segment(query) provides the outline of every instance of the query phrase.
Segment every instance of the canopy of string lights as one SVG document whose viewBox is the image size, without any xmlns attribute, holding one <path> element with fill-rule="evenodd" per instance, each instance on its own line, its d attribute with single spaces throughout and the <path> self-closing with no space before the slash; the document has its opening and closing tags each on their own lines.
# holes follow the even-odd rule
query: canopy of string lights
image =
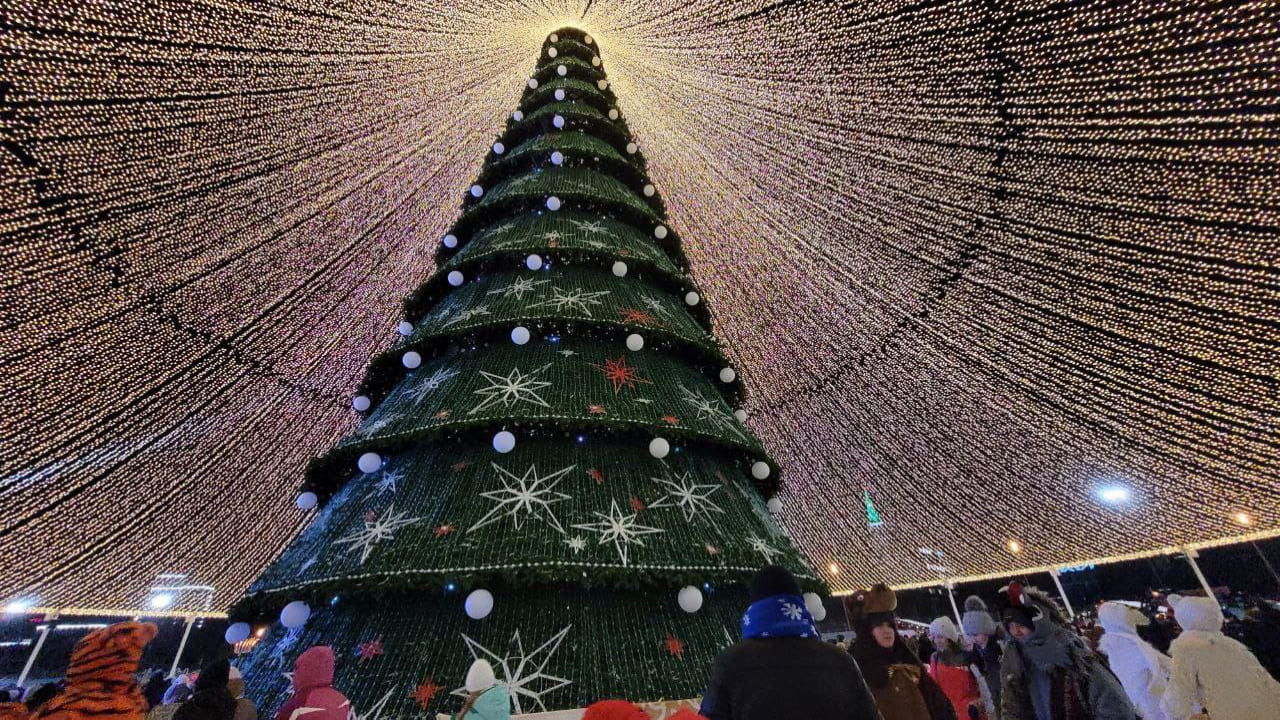
<svg viewBox="0 0 1280 720">
<path fill-rule="evenodd" d="M 592 33 L 713 315 L 715 332 L 747 381 L 749 422 L 784 469 L 781 516 L 797 544 L 839 591 L 882 580 L 905 585 L 1150 553 L 1280 531 L 1280 311 L 1280 126 L 1274 74 L 1280 42 L 1261 4 L 1245 2 L 924 2 L 544 0 L 540 2 L 250 2 L 20 0 L 6 12 L 1 273 L 2 494 L 0 596 L 59 606 L 138 606 L 161 576 L 184 576 L 213 607 L 231 602 L 309 518 L 293 504 L 306 464 L 355 427 L 351 401 L 368 359 L 393 341 L 403 299 L 433 271 L 432 252 L 520 93 L 547 31 L 570 24 Z"/>
</svg>

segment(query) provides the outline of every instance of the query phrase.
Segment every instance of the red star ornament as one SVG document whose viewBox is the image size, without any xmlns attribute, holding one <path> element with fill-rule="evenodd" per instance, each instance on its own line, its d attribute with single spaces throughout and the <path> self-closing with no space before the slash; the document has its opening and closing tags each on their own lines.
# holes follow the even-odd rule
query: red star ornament
<svg viewBox="0 0 1280 720">
<path fill-rule="evenodd" d="M 657 325 L 658 323 L 655 317 L 649 312 L 633 308 L 625 308 L 620 310 L 622 317 L 622 322 L 630 324 Z"/>
<path fill-rule="evenodd" d="M 377 639 L 363 643 L 358 646 L 358 655 L 362 663 L 366 660 L 372 659 L 376 657 L 384 654 L 382 643 L 379 635 Z"/>
<path fill-rule="evenodd" d="M 419 705 L 423 710 L 427 709 L 429 704 L 438 692 L 444 689 L 445 687 L 435 684 L 431 677 L 426 677 L 417 687 L 411 696 Z"/>
<path fill-rule="evenodd" d="M 592 364 L 592 366 L 604 373 L 606 379 L 612 383 L 616 394 L 624 387 L 633 388 L 639 383 L 651 384 L 650 380 L 640 377 L 636 368 L 628 366 L 626 356 L 620 356 L 615 359 L 606 359 L 604 365 Z"/>
<path fill-rule="evenodd" d="M 639 513 L 643 512 L 645 510 L 645 506 L 643 502 L 637 497 L 633 496 L 630 500 L 630 505 L 634 512 Z"/>
<path fill-rule="evenodd" d="M 680 425 L 680 418 L 673 415 L 667 415 L 662 418 L 662 421 L 670 425 Z"/>
<path fill-rule="evenodd" d="M 434 537 L 439 538 L 454 532 L 456 528 L 450 524 L 444 524 L 435 528 L 434 533 Z"/>
<path fill-rule="evenodd" d="M 673 656 L 682 659 L 684 648 L 682 641 L 672 634 L 668 633 L 665 639 L 664 644 L 666 651 Z"/>
<path fill-rule="evenodd" d="M 601 470 L 594 468 L 590 468 L 585 472 L 598 484 L 602 484 L 606 481 L 604 475 Z"/>
<path fill-rule="evenodd" d="M 456 462 L 452 467 L 455 472 L 463 470 L 468 464 L 468 463 L 464 461 Z"/>
<path fill-rule="evenodd" d="M 444 420 L 449 418 L 451 414 L 451 409 L 443 409 L 431 416 L 435 419 L 440 420 Z"/>
<path fill-rule="evenodd" d="M 597 415 L 602 415 L 607 414 L 607 408 L 603 405 L 593 404 L 589 406 L 589 410 L 590 414 Z"/>
</svg>

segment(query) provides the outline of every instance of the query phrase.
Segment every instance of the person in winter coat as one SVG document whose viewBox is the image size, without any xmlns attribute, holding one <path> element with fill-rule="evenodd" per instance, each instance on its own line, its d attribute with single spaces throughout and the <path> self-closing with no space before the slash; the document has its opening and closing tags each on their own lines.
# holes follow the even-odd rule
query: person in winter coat
<svg viewBox="0 0 1280 720">
<path fill-rule="evenodd" d="M 1137 627 L 1147 625 L 1151 622 L 1140 610 L 1115 602 L 1105 602 L 1098 608 L 1098 620 L 1104 632 L 1099 641 L 1099 651 L 1106 656 L 1110 669 L 1115 673 L 1143 720 L 1171 720 L 1159 706 L 1167 687 L 1171 660 L 1137 635 Z"/>
<path fill-rule="evenodd" d="M 1066 617 L 1050 597 L 1033 587 L 1024 588 L 1015 581 L 1001 591 L 1002 623 L 1012 639 L 1006 646 L 1002 662 L 1002 720 L 1134 720 L 1136 711 L 1116 678 L 1070 627 Z"/>
<path fill-rule="evenodd" d="M 306 720 L 348 720 L 352 709 L 349 700 L 339 691 L 333 687 L 335 661 L 332 649 L 326 646 L 314 646 L 301 653 L 295 663 L 293 696 L 283 704 L 276 714 L 276 720 L 295 720 L 305 716 Z"/>
<path fill-rule="evenodd" d="M 648 715 L 642 708 L 628 701 L 622 700 L 603 700 L 592 704 L 585 709 L 582 720 L 649 720 Z"/>
<path fill-rule="evenodd" d="M 709 720 L 879 720 L 879 712 L 851 655 L 822 641 L 805 605 L 799 583 L 789 571 L 776 565 L 759 570 L 750 583 L 751 603 L 741 618 L 742 640 L 721 652 L 714 662 L 699 712 Z"/>
<path fill-rule="evenodd" d="M 30 715 L 32 720 L 144 720 L 147 710 L 147 703 L 135 681 L 135 673 L 144 648 L 157 634 L 157 626 L 151 623 L 124 622 L 94 631 L 82 638 L 73 649 L 67 673 L 65 690 L 47 702 Z"/>
<path fill-rule="evenodd" d="M 979 682 L 988 718 L 992 720 L 998 720 L 999 716 L 1001 679 L 1000 668 L 1003 651 L 1001 644 L 996 638 L 998 629 L 984 602 L 978 596 L 969 596 L 964 603 L 965 610 L 962 616 L 962 629 L 971 647 L 967 655 L 969 664 L 977 669 L 981 677 Z"/>
<path fill-rule="evenodd" d="M 930 636 L 936 649 L 928 664 L 929 673 L 952 704 L 956 717 L 962 720 L 986 720 L 985 706 L 978 680 L 980 675 L 969 666 L 967 655 L 960 644 L 959 628 L 946 616 L 934 619 L 930 626 Z"/>
<path fill-rule="evenodd" d="M 846 597 L 845 606 L 856 633 L 851 651 L 859 667 L 884 720 L 954 720 L 956 716 L 952 704 L 916 657 L 908 648 L 896 628 L 896 593 L 880 583 L 867 591 Z"/>
<path fill-rule="evenodd" d="M 253 701 L 245 697 L 245 685 L 241 672 L 232 665 L 229 670 L 228 691 L 236 701 L 236 707 L 233 720 L 257 720 L 257 709 Z"/>
<path fill-rule="evenodd" d="M 1183 632 L 1171 644 L 1172 665 L 1169 686 L 1160 704 L 1171 720 L 1185 720 L 1205 709 L 1212 720 L 1274 720 L 1280 716 L 1280 684 L 1265 671 L 1256 658 L 1244 645 L 1222 634 L 1223 614 L 1216 598 L 1171 596 L 1167 599 Z"/>
<path fill-rule="evenodd" d="M 497 682 L 493 668 L 486 660 L 476 659 L 468 670 L 464 685 L 468 695 L 460 712 L 455 716 L 455 720 L 509 720 L 511 716 L 511 701 L 508 689 Z"/>
<path fill-rule="evenodd" d="M 173 720 L 234 720 L 237 702 L 228 689 L 230 667 L 228 661 L 224 659 L 216 662 L 202 669 L 198 676 L 193 696 L 180 706 L 173 715 Z"/>
<path fill-rule="evenodd" d="M 147 715 L 145 720 L 171 720 L 179 707 L 189 699 L 193 693 L 193 683 L 188 675 L 183 674 L 175 677 L 168 689 L 164 692 L 161 704 L 152 706 Z"/>
</svg>

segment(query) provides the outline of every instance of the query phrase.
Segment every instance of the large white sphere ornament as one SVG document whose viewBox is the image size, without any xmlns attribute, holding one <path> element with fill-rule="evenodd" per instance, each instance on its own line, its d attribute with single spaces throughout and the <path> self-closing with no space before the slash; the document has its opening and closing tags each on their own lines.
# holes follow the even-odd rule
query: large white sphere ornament
<svg viewBox="0 0 1280 720">
<path fill-rule="evenodd" d="M 677 600 L 680 608 L 687 613 L 695 613 L 701 609 L 704 600 L 702 592 L 696 586 L 685 586 L 678 591 Z"/>
<path fill-rule="evenodd" d="M 593 56 L 592 61 L 592 65 L 595 67 L 599 67 L 601 64 L 601 59 L 597 56 Z"/>
<path fill-rule="evenodd" d="M 563 88 L 559 88 L 554 93 L 556 101 L 561 101 L 565 100 L 566 96 L 565 90 Z"/>
<path fill-rule="evenodd" d="M 490 591 L 483 589 L 478 589 L 469 593 L 464 603 L 464 608 L 468 617 L 474 620 L 480 620 L 485 618 L 492 612 L 494 605 L 494 597 Z"/>
<path fill-rule="evenodd" d="M 638 145 L 633 142 L 629 142 L 626 147 L 626 152 L 629 154 L 635 154 L 638 150 Z"/>
<path fill-rule="evenodd" d="M 413 324 L 407 321 L 400 321 L 397 326 L 397 331 L 400 336 L 407 336 L 413 333 Z"/>
<path fill-rule="evenodd" d="M 505 152 L 505 147 L 503 143 L 499 142 L 495 142 L 492 147 L 494 153 L 500 155 Z"/>
<path fill-rule="evenodd" d="M 620 278 L 625 277 L 628 271 L 628 267 L 624 261 L 615 261 L 611 268 L 613 275 Z"/>
<path fill-rule="evenodd" d="M 448 234 L 444 236 L 442 241 L 445 247 L 450 248 L 456 248 L 458 244 L 458 238 L 452 234 Z"/>
<path fill-rule="evenodd" d="M 736 371 L 732 368 L 727 367 L 721 369 L 719 373 L 719 378 L 722 383 L 733 383 L 736 379 Z"/>
<path fill-rule="evenodd" d="M 464 281 L 464 274 L 457 270 L 455 270 L 448 273 L 447 280 L 451 286 L 458 287 L 462 285 Z"/>
<path fill-rule="evenodd" d="M 777 514 L 781 512 L 783 508 L 783 504 L 779 498 L 775 497 L 768 499 L 766 507 L 771 514 Z"/>
<path fill-rule="evenodd" d="M 536 78 L 529 78 L 527 84 L 530 89 L 536 89 L 539 84 Z"/>
<path fill-rule="evenodd" d="M 484 190 L 482 186 L 475 184 L 470 187 L 469 191 L 471 196 L 475 198 L 479 198 L 483 196 Z"/>
<path fill-rule="evenodd" d="M 663 225 L 659 225 L 654 228 L 653 235 L 658 239 L 665 239 L 668 235 L 668 229 Z"/>
<path fill-rule="evenodd" d="M 306 491 L 298 495 L 294 503 L 298 509 L 305 511 L 315 508 L 318 502 L 318 497 L 314 492 Z"/>
<path fill-rule="evenodd" d="M 555 196 L 550 196 L 546 201 L 546 206 L 548 210 L 552 211 L 556 211 L 560 209 L 562 204 L 560 199 Z"/>
<path fill-rule="evenodd" d="M 523 111 L 517 110 L 512 113 L 512 117 L 516 122 L 523 120 L 524 116 Z"/>
<path fill-rule="evenodd" d="M 684 300 L 687 305 L 692 306 L 696 306 L 700 301 L 700 296 L 696 291 L 691 291 L 685 294 Z"/>
<path fill-rule="evenodd" d="M 535 271 L 541 269 L 543 266 L 543 260 L 538 254 L 531 254 L 527 256 L 525 263 L 527 268 Z"/>
<path fill-rule="evenodd" d="M 600 79 L 602 80 L 598 80 L 597 85 L 598 89 L 603 90 L 607 89 L 608 85 L 608 81 L 604 79 Z"/>
<path fill-rule="evenodd" d="M 806 608 L 813 617 L 816 622 L 825 619 L 826 613 L 825 607 L 819 595 L 812 592 L 803 593 L 803 596 Z"/>
<path fill-rule="evenodd" d="M 652 439 L 649 445 L 649 451 L 652 456 L 659 459 L 665 458 L 670 453 L 670 443 L 665 439 L 661 437 Z"/>
<path fill-rule="evenodd" d="M 609 110 L 608 116 L 610 120 L 617 120 L 620 116 L 619 112 L 615 107 Z"/>
<path fill-rule="evenodd" d="M 644 345 L 644 341 L 642 336 L 638 334 L 632 333 L 627 336 L 625 342 L 628 349 L 632 351 L 638 351 L 642 349 Z"/>
<path fill-rule="evenodd" d="M 656 191 L 655 187 L 651 184 L 646 184 L 643 188 L 643 194 L 647 197 L 651 197 L 655 195 Z"/>
<path fill-rule="evenodd" d="M 283 626 L 289 629 L 293 629 L 298 628 L 304 625 L 310 617 L 311 611 L 307 603 L 299 600 L 288 603 L 282 610 L 280 614 L 280 621 Z"/>
<path fill-rule="evenodd" d="M 509 453 L 514 449 L 516 441 L 514 434 L 506 430 L 498 432 L 494 435 L 492 443 L 494 449 L 500 453 Z"/>
<path fill-rule="evenodd" d="M 589 35 L 584 35 L 584 43 L 588 45 L 592 44 L 593 40 L 591 36 Z"/>
<path fill-rule="evenodd" d="M 357 464 L 359 470 L 364 473 L 373 473 L 382 467 L 382 458 L 376 452 L 366 452 L 359 457 Z"/>
<path fill-rule="evenodd" d="M 547 51 L 548 57 L 555 58 L 558 54 L 557 48 L 553 47 L 549 47 Z"/>
<path fill-rule="evenodd" d="M 371 406 L 371 402 L 370 398 L 364 395 L 359 395 L 353 398 L 352 405 L 353 409 L 358 412 L 366 412 Z"/>
<path fill-rule="evenodd" d="M 244 622 L 237 622 L 230 625 L 224 633 L 224 640 L 228 643 L 233 645 L 242 641 L 248 638 L 250 633 L 250 627 L 248 623 Z"/>
<path fill-rule="evenodd" d="M 559 38 L 558 39 L 558 34 L 554 33 L 553 33 L 549 35 L 549 41 L 555 43 L 553 42 L 558 42 Z"/>
<path fill-rule="evenodd" d="M 562 64 L 558 66 L 556 71 L 558 76 L 563 77 L 567 75 L 567 66 Z"/>
<path fill-rule="evenodd" d="M 513 343 L 517 345 L 524 345 L 528 343 L 531 337 L 530 331 L 526 328 L 522 326 L 518 326 L 512 330 L 510 336 Z"/>
<path fill-rule="evenodd" d="M 564 160 L 564 155 L 559 151 L 553 151 L 550 158 L 552 163 L 553 164 L 558 166 L 563 164 Z"/>
<path fill-rule="evenodd" d="M 564 128 L 565 124 L 565 118 L 558 114 L 553 117 L 553 126 L 559 129 Z"/>
<path fill-rule="evenodd" d="M 402 365 L 406 368 L 412 370 L 418 368 L 422 362 L 422 357 L 417 351 L 408 351 L 402 355 Z"/>
<path fill-rule="evenodd" d="M 761 461 L 756 461 L 751 467 L 751 473 L 754 478 L 758 480 L 764 480 L 770 475 L 771 469 L 767 462 Z"/>
<path fill-rule="evenodd" d="M 733 410 L 733 415 L 739 422 L 744 423 L 748 420 L 748 416 L 745 410 L 741 408 Z"/>
</svg>

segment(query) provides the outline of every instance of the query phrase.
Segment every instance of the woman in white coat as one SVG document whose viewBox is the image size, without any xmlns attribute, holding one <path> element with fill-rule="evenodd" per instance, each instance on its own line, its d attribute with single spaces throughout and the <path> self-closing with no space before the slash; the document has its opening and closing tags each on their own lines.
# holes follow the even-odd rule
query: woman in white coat
<svg viewBox="0 0 1280 720">
<path fill-rule="evenodd" d="M 1098 608 L 1098 620 L 1105 631 L 1097 647 L 1108 659 L 1109 666 L 1116 675 L 1143 720 L 1173 720 L 1159 706 L 1167 689 L 1171 660 L 1137 635 L 1136 626 L 1149 624 L 1150 620 L 1137 609 L 1115 602 L 1105 602 Z"/>
<path fill-rule="evenodd" d="M 1222 634 L 1223 615 L 1216 598 L 1171 596 L 1167 599 L 1183 632 L 1171 645 L 1172 669 L 1169 688 L 1161 704 L 1171 720 L 1186 720 L 1204 709 L 1212 720 L 1274 720 L 1280 716 L 1280 683 L 1270 676 L 1245 645 Z"/>
</svg>

